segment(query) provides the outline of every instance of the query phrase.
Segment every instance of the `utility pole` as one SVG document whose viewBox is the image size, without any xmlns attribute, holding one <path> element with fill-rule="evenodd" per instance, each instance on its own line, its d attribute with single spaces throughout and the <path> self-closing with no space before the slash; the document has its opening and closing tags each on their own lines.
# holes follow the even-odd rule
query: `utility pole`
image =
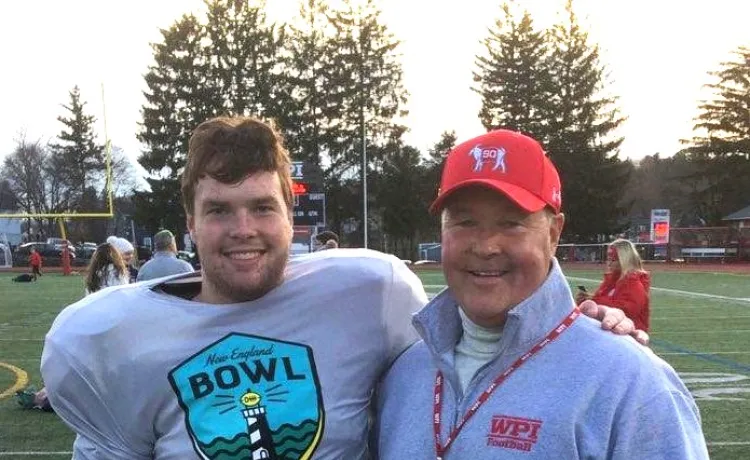
<svg viewBox="0 0 750 460">
<path fill-rule="evenodd" d="M 367 161 L 366 138 L 366 129 L 364 119 L 364 106 L 360 104 L 361 144 L 362 142 L 362 172 L 363 194 L 363 215 L 364 247 L 368 249 L 368 205 L 367 201 L 368 196 L 367 191 Z"/>
</svg>

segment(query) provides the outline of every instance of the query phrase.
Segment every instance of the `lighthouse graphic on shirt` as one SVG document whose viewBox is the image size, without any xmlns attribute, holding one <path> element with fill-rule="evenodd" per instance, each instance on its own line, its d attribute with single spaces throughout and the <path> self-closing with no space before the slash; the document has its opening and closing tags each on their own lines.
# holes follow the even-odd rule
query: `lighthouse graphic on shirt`
<svg viewBox="0 0 750 460">
<path fill-rule="evenodd" d="M 306 345 L 243 334 L 233 333 L 204 348 L 170 371 L 169 381 L 185 413 L 186 423 L 195 450 L 201 458 L 214 460 L 257 459 L 294 460 L 311 458 L 321 439 L 324 426 L 324 409 L 312 349 Z"/>
</svg>

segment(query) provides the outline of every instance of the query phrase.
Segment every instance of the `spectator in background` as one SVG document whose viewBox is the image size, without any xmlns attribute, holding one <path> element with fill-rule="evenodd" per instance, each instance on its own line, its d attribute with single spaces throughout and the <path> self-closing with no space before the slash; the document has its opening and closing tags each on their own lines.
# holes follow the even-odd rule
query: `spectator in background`
<svg viewBox="0 0 750 460">
<path fill-rule="evenodd" d="M 109 286 L 121 285 L 129 283 L 129 274 L 128 269 L 120 252 L 115 246 L 110 243 L 104 243 L 98 246 L 92 257 L 88 267 L 85 282 L 85 287 L 87 295 Z"/>
<path fill-rule="evenodd" d="M 650 324 L 650 275 L 643 269 L 641 259 L 634 245 L 626 239 L 617 239 L 610 244 L 607 253 L 607 271 L 601 284 L 593 296 L 582 290 L 577 293 L 576 300 L 579 304 L 585 300 L 591 299 L 598 303 L 623 310 L 626 316 L 632 320 L 637 328 L 648 332 Z"/>
<path fill-rule="evenodd" d="M 329 249 L 335 249 L 339 247 L 338 240 L 338 235 L 331 231 L 325 231 L 318 233 L 315 237 L 315 251 L 319 251 Z"/>
<path fill-rule="evenodd" d="M 42 264 L 42 258 L 36 248 L 32 247 L 30 250 L 29 260 L 33 278 L 35 282 L 38 276 L 42 276 L 41 270 Z"/>
<path fill-rule="evenodd" d="M 140 267 L 137 277 L 137 281 L 143 281 L 181 273 L 194 272 L 192 265 L 185 261 L 177 258 L 177 249 L 174 235 L 168 230 L 162 230 L 154 235 L 154 244 L 155 252 L 150 260 Z"/>
<path fill-rule="evenodd" d="M 137 280 L 138 270 L 133 266 L 134 262 L 134 246 L 127 239 L 114 236 L 110 236 L 107 240 L 107 242 L 116 248 L 119 252 L 127 268 L 129 275 L 129 282 L 134 282 Z"/>
</svg>

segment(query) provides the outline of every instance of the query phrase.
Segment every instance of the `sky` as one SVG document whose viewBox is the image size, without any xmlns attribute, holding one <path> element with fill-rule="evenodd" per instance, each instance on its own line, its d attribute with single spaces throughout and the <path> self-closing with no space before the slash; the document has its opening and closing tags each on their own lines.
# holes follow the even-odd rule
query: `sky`
<svg viewBox="0 0 750 460">
<path fill-rule="evenodd" d="M 26 2 L 1 2 L 0 7 L 0 159 L 12 152 L 21 133 L 29 140 L 50 141 L 62 128 L 56 117 L 66 114 L 61 104 L 68 102 L 68 92 L 78 84 L 88 112 L 97 117 L 96 131 L 103 138 L 105 130 L 114 145 L 119 146 L 134 160 L 142 149 L 136 138 L 145 85 L 143 78 L 153 58 L 150 43 L 161 41 L 160 28 L 167 28 L 184 13 L 204 11 L 201 0 L 38 0 Z M 576 0 L 575 8 L 592 41 L 602 48 L 602 61 L 610 73 L 606 90 L 619 97 L 619 107 L 627 119 L 618 133 L 626 138 L 619 155 L 635 160 L 657 152 L 666 157 L 680 149 L 680 139 L 690 138 L 699 102 L 709 95 L 702 86 L 712 81 L 707 73 L 731 57 L 731 51 L 742 45 L 750 46 L 750 30 L 745 23 L 750 15 L 750 3 L 746 0 L 679 1 L 675 0 Z M 481 52 L 481 40 L 500 13 L 500 0 L 462 0 L 456 3 L 442 0 L 379 0 L 385 22 L 400 41 L 405 85 L 409 95 L 406 142 L 426 151 L 445 130 L 455 130 L 460 141 L 484 132 L 477 116 L 480 98 L 471 89 L 475 55 Z M 552 24 L 564 0 L 524 0 L 522 4 L 529 9 L 539 27 Z M 298 0 L 268 0 L 270 18 L 286 22 L 296 16 Z"/>
</svg>

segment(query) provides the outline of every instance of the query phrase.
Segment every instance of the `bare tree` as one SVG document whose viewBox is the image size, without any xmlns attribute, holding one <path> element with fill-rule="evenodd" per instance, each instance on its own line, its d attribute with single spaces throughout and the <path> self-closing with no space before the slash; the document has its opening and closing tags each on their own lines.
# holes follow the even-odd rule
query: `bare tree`
<svg viewBox="0 0 750 460">
<path fill-rule="evenodd" d="M 5 158 L 0 174 L 8 183 L 9 191 L 15 196 L 17 205 L 21 211 L 30 214 L 67 212 L 70 208 L 68 189 L 64 185 L 58 169 L 49 152 L 49 148 L 39 140 L 31 142 L 26 139 L 25 133 L 20 133 L 15 150 Z M 48 227 L 53 226 L 53 220 L 49 219 L 47 223 Z"/>
<path fill-rule="evenodd" d="M 114 196 L 120 197 L 131 194 L 137 183 L 136 171 L 133 163 L 124 150 L 116 146 L 112 148 L 111 157 L 112 191 Z M 105 183 L 105 197 L 106 195 L 106 181 Z"/>
<path fill-rule="evenodd" d="M 48 155 L 40 141 L 30 142 L 26 140 L 25 133 L 21 133 L 14 152 L 6 157 L 3 163 L 3 176 L 9 183 L 10 189 L 16 196 L 19 207 L 26 213 L 34 213 L 43 212 L 45 192 L 44 168 Z"/>
</svg>

